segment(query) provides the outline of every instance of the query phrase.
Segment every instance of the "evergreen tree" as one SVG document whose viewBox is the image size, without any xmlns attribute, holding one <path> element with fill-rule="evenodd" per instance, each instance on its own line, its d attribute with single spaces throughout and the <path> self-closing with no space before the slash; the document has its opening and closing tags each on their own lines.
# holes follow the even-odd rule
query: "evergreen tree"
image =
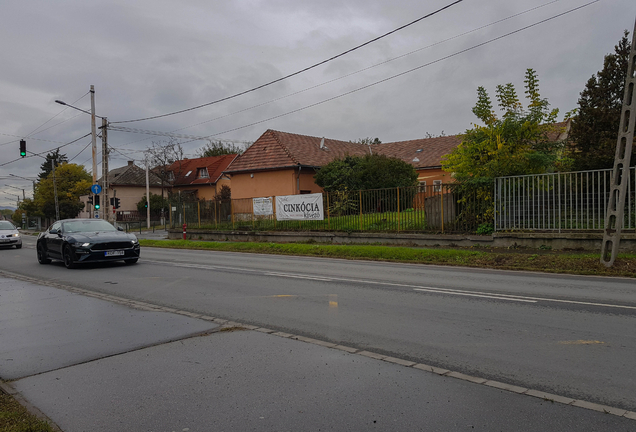
<svg viewBox="0 0 636 432">
<path fill-rule="evenodd" d="M 42 163 L 40 167 L 41 171 L 38 176 L 39 180 L 43 180 L 48 177 L 52 170 L 52 162 L 54 163 L 56 168 L 63 164 L 68 162 L 68 159 L 65 154 L 60 154 L 59 148 L 54 151 L 46 155 L 46 160 Z"/>
<path fill-rule="evenodd" d="M 631 44 L 628 38 L 629 32 L 625 31 L 624 36 L 615 47 L 614 53 L 605 55 L 603 69 L 589 79 L 586 84 L 585 88 L 580 94 L 578 112 L 572 123 L 569 153 L 574 162 L 573 169 L 578 170 L 588 170 L 612 168 L 613 166 L 624 93 L 624 88 Z M 632 165 L 636 161 L 632 155 Z"/>
</svg>

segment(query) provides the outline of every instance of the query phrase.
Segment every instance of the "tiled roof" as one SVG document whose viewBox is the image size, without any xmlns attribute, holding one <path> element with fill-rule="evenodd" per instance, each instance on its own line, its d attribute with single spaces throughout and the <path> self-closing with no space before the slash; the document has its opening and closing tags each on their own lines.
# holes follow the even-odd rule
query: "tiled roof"
<svg viewBox="0 0 636 432">
<path fill-rule="evenodd" d="M 108 181 L 111 186 L 146 186 L 146 178 L 145 169 L 139 167 L 131 163 L 127 165 L 119 168 L 117 168 L 109 171 Z M 150 186 L 161 186 L 161 179 L 151 171 L 149 174 L 149 182 Z M 98 180 L 99 184 L 101 184 L 101 179 Z"/>
<path fill-rule="evenodd" d="M 193 159 L 185 159 L 175 162 L 168 167 L 167 171 L 172 171 L 175 179 L 172 183 L 173 186 L 195 185 L 215 184 L 221 176 L 223 172 L 232 162 L 238 156 L 234 154 Z M 199 178 L 198 175 L 201 169 L 207 169 L 208 177 Z"/>
<path fill-rule="evenodd" d="M 283 132 L 272 130 L 268 130 L 224 171 L 230 173 L 277 169 L 301 166 L 318 167 L 325 165 L 335 159 L 348 155 L 362 156 L 370 152 L 398 158 L 412 165 L 417 169 L 434 168 L 441 167 L 443 157 L 453 151 L 462 142 L 462 135 L 455 135 L 379 144 L 368 146 L 362 144 Z M 570 122 L 562 122 L 553 124 L 548 134 L 550 140 L 564 140 L 569 132 Z"/>
<path fill-rule="evenodd" d="M 277 169 L 288 167 L 303 166 L 319 167 L 325 165 L 335 159 L 350 155 L 362 156 L 371 153 L 376 153 L 399 158 L 411 164 L 416 168 L 437 166 L 441 166 L 441 157 L 454 149 L 461 141 L 461 136 L 454 136 L 416 140 L 392 143 L 386 143 L 369 146 L 363 144 L 268 130 L 251 146 L 230 165 L 226 172 L 231 173 L 235 172 Z"/>
<path fill-rule="evenodd" d="M 447 136 L 406 141 L 382 144 L 372 146 L 373 151 L 391 157 L 398 158 L 412 165 L 417 169 L 437 167 L 441 166 L 442 157 L 450 153 L 462 142 L 462 135 L 453 135 Z"/>
</svg>

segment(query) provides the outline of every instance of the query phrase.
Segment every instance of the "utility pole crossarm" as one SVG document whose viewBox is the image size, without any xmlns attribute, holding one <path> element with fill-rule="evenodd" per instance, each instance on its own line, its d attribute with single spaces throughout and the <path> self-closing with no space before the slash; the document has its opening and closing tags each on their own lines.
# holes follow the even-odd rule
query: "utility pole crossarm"
<svg viewBox="0 0 636 432">
<path fill-rule="evenodd" d="M 630 167 L 636 119 L 636 102 L 634 93 L 636 86 L 636 22 L 635 22 L 626 78 L 621 116 L 611 183 L 605 222 L 605 226 L 601 254 L 601 261 L 607 268 L 612 266 L 618 253 L 621 233 L 625 216 L 625 204 L 628 186 L 630 182 Z"/>
</svg>

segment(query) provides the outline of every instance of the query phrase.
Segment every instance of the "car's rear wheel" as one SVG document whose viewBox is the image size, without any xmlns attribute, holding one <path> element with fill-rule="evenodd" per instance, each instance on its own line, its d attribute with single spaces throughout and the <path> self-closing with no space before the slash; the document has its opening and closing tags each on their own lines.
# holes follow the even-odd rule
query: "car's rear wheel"
<svg viewBox="0 0 636 432">
<path fill-rule="evenodd" d="M 129 265 L 134 264 L 138 262 L 138 258 L 134 258 L 132 259 L 128 259 L 124 260 L 125 264 Z"/>
<path fill-rule="evenodd" d="M 37 258 L 39 263 L 42 264 L 48 264 L 52 261 L 47 257 L 43 244 L 39 244 L 37 247 Z"/>
<path fill-rule="evenodd" d="M 74 261 L 74 255 L 70 247 L 71 246 L 66 245 L 64 248 L 63 258 L 64 264 L 65 265 L 67 269 L 72 269 L 76 267 L 76 265 Z"/>
</svg>

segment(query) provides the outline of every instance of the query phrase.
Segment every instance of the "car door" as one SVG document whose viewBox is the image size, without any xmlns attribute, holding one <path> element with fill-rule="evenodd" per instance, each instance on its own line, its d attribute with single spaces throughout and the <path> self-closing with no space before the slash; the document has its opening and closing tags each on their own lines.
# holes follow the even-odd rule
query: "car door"
<svg viewBox="0 0 636 432">
<path fill-rule="evenodd" d="M 51 227 L 45 236 L 47 249 L 50 256 L 56 258 L 62 258 L 62 252 L 61 250 L 63 241 L 61 229 L 61 222 L 55 222 Z"/>
</svg>

